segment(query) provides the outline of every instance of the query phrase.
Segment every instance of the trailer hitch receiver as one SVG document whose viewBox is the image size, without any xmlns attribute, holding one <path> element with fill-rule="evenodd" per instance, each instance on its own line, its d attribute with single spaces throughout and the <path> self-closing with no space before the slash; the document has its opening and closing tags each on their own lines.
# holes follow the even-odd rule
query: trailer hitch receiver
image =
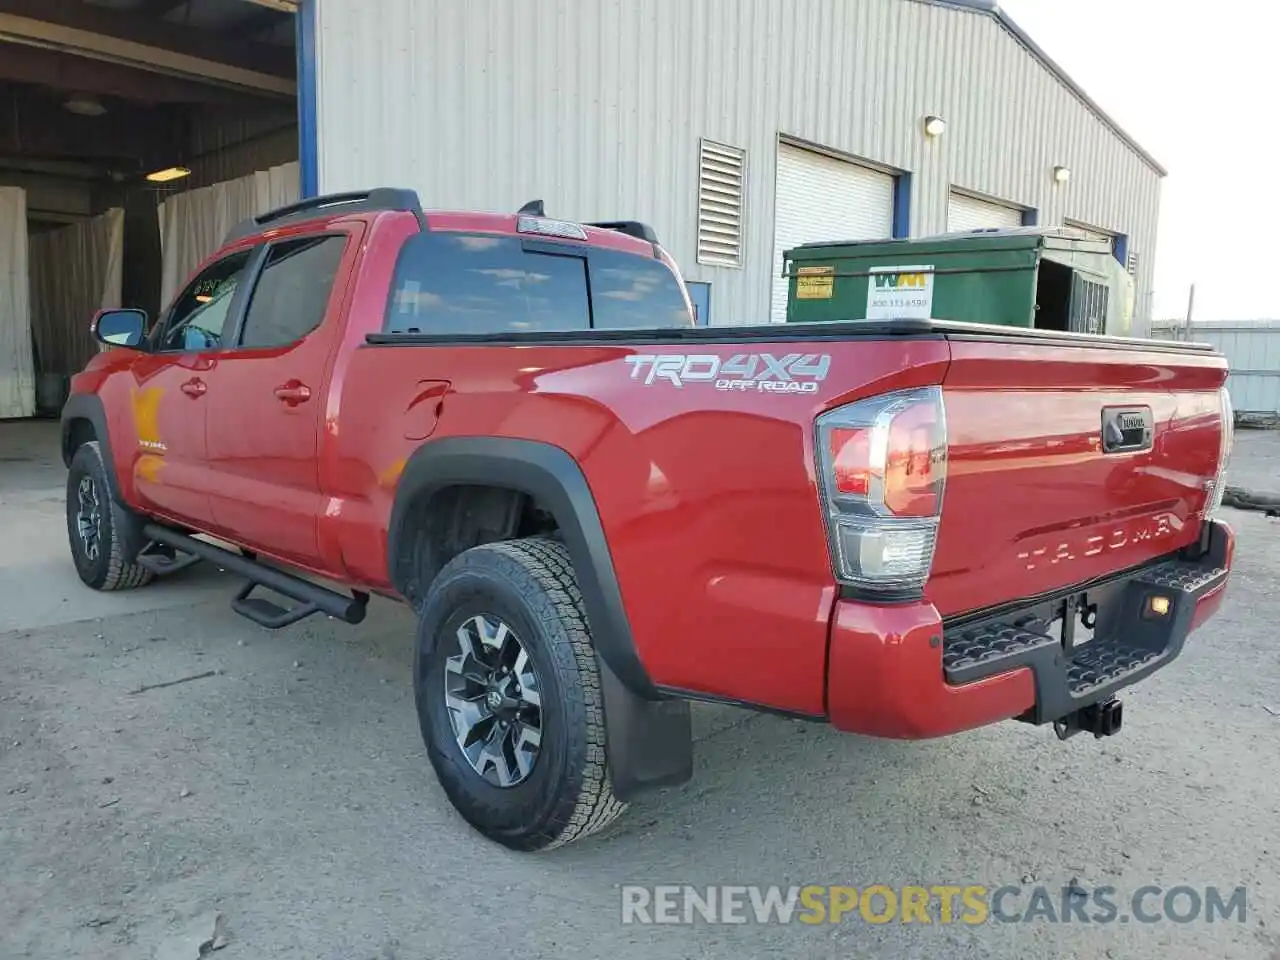
<svg viewBox="0 0 1280 960">
<path fill-rule="evenodd" d="M 1097 738 L 1112 736 L 1120 731 L 1122 725 L 1123 711 L 1121 700 L 1113 698 L 1084 708 L 1053 722 L 1054 731 L 1059 740 L 1065 740 L 1082 731 L 1091 733 Z"/>
</svg>

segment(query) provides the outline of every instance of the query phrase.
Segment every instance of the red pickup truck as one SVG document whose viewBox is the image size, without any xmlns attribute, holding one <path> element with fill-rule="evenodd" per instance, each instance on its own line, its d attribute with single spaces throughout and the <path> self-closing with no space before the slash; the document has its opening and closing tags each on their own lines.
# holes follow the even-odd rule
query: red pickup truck
<svg viewBox="0 0 1280 960">
<path fill-rule="evenodd" d="M 412 191 L 383 189 L 304 201 L 241 225 L 153 326 L 138 310 L 104 311 L 93 324 L 106 349 L 76 379 L 62 418 L 70 547 L 81 579 L 95 590 L 132 588 L 205 559 L 246 578 L 234 609 L 268 628 L 319 613 L 357 624 L 372 592 L 409 602 L 419 615 L 414 673 L 417 708 L 430 759 L 453 804 L 482 833 L 517 850 L 552 847 L 600 829 L 640 790 L 687 780 L 692 770 L 689 699 L 747 705 L 878 737 L 928 738 L 1011 718 L 1104 737 L 1120 729 L 1119 690 L 1169 663 L 1222 599 L 1234 548 L 1231 530 L 1215 518 L 1232 434 L 1223 357 L 1201 346 L 922 321 L 698 328 L 675 264 L 643 223 L 580 224 L 547 218 L 536 203 L 516 214 L 424 213 Z"/>
</svg>

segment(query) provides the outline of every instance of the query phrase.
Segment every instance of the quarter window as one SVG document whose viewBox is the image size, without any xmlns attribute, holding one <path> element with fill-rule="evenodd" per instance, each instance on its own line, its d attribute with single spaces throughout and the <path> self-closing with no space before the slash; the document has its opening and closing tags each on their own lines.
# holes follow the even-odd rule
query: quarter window
<svg viewBox="0 0 1280 960">
<path fill-rule="evenodd" d="M 694 325 L 693 316 L 676 277 L 662 261 L 611 250 L 593 250 L 590 259 L 590 271 L 593 325 L 601 329 L 636 329 Z"/>
</svg>

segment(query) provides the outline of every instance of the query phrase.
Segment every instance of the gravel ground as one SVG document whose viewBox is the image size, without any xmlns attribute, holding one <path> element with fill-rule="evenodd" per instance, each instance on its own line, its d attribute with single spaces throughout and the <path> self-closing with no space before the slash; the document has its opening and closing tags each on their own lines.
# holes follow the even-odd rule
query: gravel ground
<svg viewBox="0 0 1280 960">
<path fill-rule="evenodd" d="M 1280 650 L 1275 641 L 1280 524 L 1258 514 L 1230 513 L 1241 540 L 1228 603 L 1176 664 L 1125 694 L 1125 730 L 1113 740 L 1056 742 L 1048 731 L 1011 723 L 937 742 L 899 744 L 836 734 L 823 727 L 725 709 L 698 708 L 695 780 L 636 803 L 612 833 L 546 856 L 514 855 L 478 837 L 453 812 L 433 778 L 418 736 L 409 685 L 411 618 L 393 603 L 377 603 L 359 630 L 317 621 L 269 634 L 230 612 L 231 579 L 202 568 L 133 594 L 101 597 L 81 588 L 67 559 L 55 428 L 47 424 L 0 424 L 0 862 L 0 958 L 195 958 L 201 937 L 182 941 L 191 923 L 211 934 L 210 912 L 221 913 L 225 960 L 240 958 L 453 958 L 468 952 L 550 958 L 753 957 L 1272 958 L 1280 949 Z M 904 924 L 631 926 L 620 923 L 621 884 L 1045 885 L 1055 890 L 1072 883 L 1114 886 L 1122 903 L 1142 885 L 1249 888 L 1245 922 Z M 1231 481 L 1259 489 L 1279 486 L 1280 434 L 1241 433 Z M 212 675 L 170 687 L 142 688 L 212 671 Z"/>
</svg>

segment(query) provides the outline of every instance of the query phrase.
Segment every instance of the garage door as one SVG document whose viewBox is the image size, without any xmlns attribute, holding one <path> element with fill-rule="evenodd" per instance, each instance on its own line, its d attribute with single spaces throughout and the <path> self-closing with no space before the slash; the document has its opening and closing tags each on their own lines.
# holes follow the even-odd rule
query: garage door
<svg viewBox="0 0 1280 960">
<path fill-rule="evenodd" d="M 788 284 L 781 276 L 783 252 L 804 243 L 837 240 L 864 240 L 889 238 L 893 233 L 894 177 L 883 172 L 781 143 L 778 149 L 771 318 L 775 322 L 785 322 Z"/>
<path fill-rule="evenodd" d="M 1023 211 L 1019 208 L 957 192 L 952 190 L 948 204 L 948 232 L 956 232 L 978 229 L 1019 227 L 1023 225 Z"/>
</svg>

